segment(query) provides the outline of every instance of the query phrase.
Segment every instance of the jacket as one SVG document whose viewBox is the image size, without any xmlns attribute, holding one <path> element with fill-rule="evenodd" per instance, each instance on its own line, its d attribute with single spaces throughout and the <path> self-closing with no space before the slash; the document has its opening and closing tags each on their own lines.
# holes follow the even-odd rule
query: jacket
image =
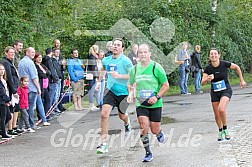
<svg viewBox="0 0 252 167">
<path fill-rule="evenodd" d="M 14 65 L 13 62 L 5 57 L 4 57 L 1 62 L 4 65 L 6 73 L 7 79 L 8 80 L 6 80 L 9 91 L 9 96 L 10 98 L 12 94 L 16 94 L 17 92 L 17 90 L 19 83 L 18 73 L 17 70 Z"/>
<path fill-rule="evenodd" d="M 2 80 L 0 80 L 0 105 L 5 105 L 8 101 L 9 103 L 10 99 L 9 96 L 6 95 L 6 90 L 4 84 L 3 85 Z"/>
<path fill-rule="evenodd" d="M 49 78 L 49 82 L 52 83 L 57 83 L 59 79 L 59 77 L 57 73 L 55 68 L 54 67 L 52 62 L 52 58 L 48 56 L 45 56 L 43 59 L 42 64 L 43 64 L 49 69 L 51 73 L 48 78 Z"/>
<path fill-rule="evenodd" d="M 28 93 L 29 90 L 27 86 L 25 87 L 18 87 L 19 102 L 19 105 L 21 109 L 27 109 L 29 108 Z"/>
</svg>

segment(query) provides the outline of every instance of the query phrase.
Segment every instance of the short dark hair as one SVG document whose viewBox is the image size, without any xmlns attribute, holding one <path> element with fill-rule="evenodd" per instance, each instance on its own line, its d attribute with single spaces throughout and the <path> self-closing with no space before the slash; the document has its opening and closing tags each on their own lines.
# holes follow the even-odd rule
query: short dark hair
<svg viewBox="0 0 252 167">
<path fill-rule="evenodd" d="M 45 51 L 46 55 L 50 54 L 52 52 L 52 48 L 47 48 Z"/>
<path fill-rule="evenodd" d="M 18 45 L 18 43 L 24 43 L 20 40 L 15 40 L 13 46 L 16 45 Z"/>
<path fill-rule="evenodd" d="M 114 40 L 113 38 L 113 43 L 117 40 L 121 41 L 122 42 L 122 46 L 123 48 L 125 44 L 124 43 L 124 42 L 122 38 L 115 38 Z"/>
<path fill-rule="evenodd" d="M 73 54 L 74 51 L 78 49 L 74 48 L 71 50 L 71 54 Z"/>
</svg>

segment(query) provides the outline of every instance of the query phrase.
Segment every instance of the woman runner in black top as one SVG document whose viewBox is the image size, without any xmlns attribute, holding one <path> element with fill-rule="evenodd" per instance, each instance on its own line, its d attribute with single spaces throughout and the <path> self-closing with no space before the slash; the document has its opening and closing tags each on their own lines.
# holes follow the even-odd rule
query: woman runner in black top
<svg viewBox="0 0 252 167">
<path fill-rule="evenodd" d="M 232 94 L 232 90 L 228 80 L 228 68 L 236 70 L 237 75 L 238 74 L 240 81 L 240 87 L 243 88 L 246 86 L 246 82 L 244 81 L 243 76 L 241 70 L 239 66 L 233 63 L 226 61 L 221 61 L 220 58 L 220 54 L 219 54 L 217 49 L 214 48 L 210 50 L 210 54 L 209 56 L 210 62 L 206 67 L 204 71 L 203 76 L 201 83 L 203 85 L 207 84 L 207 82 L 211 82 L 211 100 L 213 109 L 215 116 L 215 120 L 217 125 L 219 129 L 218 137 L 218 141 L 222 141 L 224 138 L 229 141 L 230 137 L 230 136 L 227 129 L 226 116 L 226 108 L 231 98 Z"/>
</svg>

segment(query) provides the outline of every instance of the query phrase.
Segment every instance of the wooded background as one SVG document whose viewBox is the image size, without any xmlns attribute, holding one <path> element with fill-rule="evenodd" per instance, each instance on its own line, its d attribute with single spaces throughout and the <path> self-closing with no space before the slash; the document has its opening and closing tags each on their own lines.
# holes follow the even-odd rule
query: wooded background
<svg viewBox="0 0 252 167">
<path fill-rule="evenodd" d="M 62 45 L 61 49 L 65 58 L 69 57 L 71 48 L 78 48 L 81 58 L 85 58 L 88 52 L 89 47 L 97 41 L 107 41 L 112 39 L 112 37 L 106 36 L 88 36 L 84 34 L 85 30 L 108 30 L 120 19 L 124 18 L 130 21 L 151 41 L 166 55 L 167 55 L 183 41 L 187 41 L 194 46 L 198 44 L 202 46 L 202 63 L 205 65 L 208 59 L 209 48 L 214 47 L 218 48 L 221 53 L 222 59 L 231 61 L 238 64 L 244 72 L 251 73 L 252 59 L 251 55 L 252 51 L 252 21 L 252 0 L 218 0 L 216 14 L 214 15 L 212 11 L 212 4 L 214 0 L 91 0 L 31 0 L 27 1 L 23 0 L 9 0 L 5 1 L 1 0 L 0 11 L 0 49 L 2 52 L 7 45 L 13 45 L 14 40 L 18 39 L 22 40 L 24 44 L 24 48 L 31 46 L 44 54 L 44 50 L 53 45 L 53 40 L 57 38 L 61 40 Z M 160 42 L 152 38 L 150 31 L 150 27 L 153 21 L 161 17 L 171 20 L 175 26 L 175 33 L 172 39 L 168 42 Z M 169 74 L 169 80 L 171 84 L 178 84 L 178 71 L 176 70 Z M 216 36 L 211 36 L 214 28 Z M 129 40 L 126 46 L 130 46 Z M 76 34 L 76 32 L 81 32 L 81 34 Z"/>
</svg>

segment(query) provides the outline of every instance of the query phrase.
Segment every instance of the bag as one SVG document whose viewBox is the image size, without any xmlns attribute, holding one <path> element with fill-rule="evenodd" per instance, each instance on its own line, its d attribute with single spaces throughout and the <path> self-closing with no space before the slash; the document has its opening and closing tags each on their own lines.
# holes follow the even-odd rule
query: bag
<svg viewBox="0 0 252 167">
<path fill-rule="evenodd" d="M 47 89 L 48 87 L 48 82 L 49 82 L 48 78 L 44 78 L 42 79 L 43 83 L 43 89 Z"/>
<path fill-rule="evenodd" d="M 93 74 L 91 73 L 87 73 L 86 76 L 86 80 L 93 80 Z"/>
<path fill-rule="evenodd" d="M 188 73 L 189 73 L 191 69 L 190 70 L 190 65 L 187 65 L 185 68 L 185 72 Z"/>
<path fill-rule="evenodd" d="M 199 68 L 196 68 L 193 64 L 190 68 L 190 70 L 193 74 L 194 71 L 195 73 L 199 71 Z"/>
</svg>

